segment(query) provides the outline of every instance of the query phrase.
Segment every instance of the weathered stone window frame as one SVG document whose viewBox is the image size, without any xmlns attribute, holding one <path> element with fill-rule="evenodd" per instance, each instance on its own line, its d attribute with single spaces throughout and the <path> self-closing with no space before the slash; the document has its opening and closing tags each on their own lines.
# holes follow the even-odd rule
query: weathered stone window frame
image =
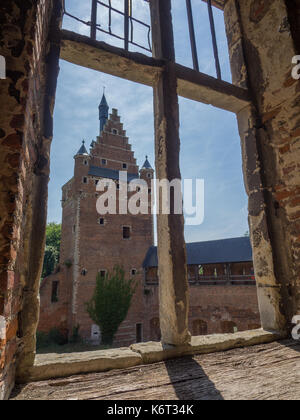
<svg viewBox="0 0 300 420">
<path fill-rule="evenodd" d="M 37 133 L 36 148 L 37 159 L 28 171 L 32 195 L 26 212 L 26 225 L 23 232 L 26 258 L 23 271 L 16 270 L 22 281 L 22 306 L 19 313 L 13 314 L 18 320 L 19 351 L 17 357 L 17 380 L 22 381 L 27 380 L 32 376 L 35 351 L 35 333 L 38 320 L 39 301 L 38 296 L 46 221 L 47 187 L 49 176 L 49 151 L 53 133 L 53 109 L 60 58 L 79 65 L 153 87 L 154 93 L 156 148 L 156 177 L 169 179 L 180 178 L 179 159 L 179 122 L 178 95 L 236 113 L 242 146 L 245 185 L 249 199 L 250 236 L 253 247 L 254 263 L 262 325 L 265 331 L 239 333 L 222 345 L 222 349 L 228 349 L 235 345 L 252 345 L 262 341 L 268 341 L 288 333 L 291 329 L 291 320 L 300 307 L 299 281 L 297 274 L 299 267 L 292 258 L 300 254 L 292 241 L 295 235 L 290 225 L 292 214 L 283 201 L 281 190 L 277 191 L 272 176 L 280 179 L 275 153 L 270 144 L 274 131 L 273 120 L 293 115 L 297 109 L 286 97 L 295 83 L 290 77 L 290 69 L 287 67 L 283 86 L 277 86 L 278 90 L 264 92 L 266 77 L 273 78 L 256 44 L 259 32 L 252 26 L 265 17 L 266 13 L 253 14 L 248 0 L 230 0 L 213 2 L 224 10 L 234 84 L 227 83 L 177 64 L 175 60 L 170 0 L 150 0 L 153 38 L 153 57 L 127 52 L 98 41 L 61 29 L 62 0 L 48 0 L 39 26 L 46 32 L 45 40 L 38 40 L 37 47 L 41 51 L 39 65 L 24 67 L 24 57 L 9 57 L 23 73 L 28 86 L 41 68 L 43 94 L 38 103 L 40 126 L 32 131 Z M 183 231 L 183 219 L 173 214 L 166 217 L 158 216 L 158 248 L 161 295 L 161 319 L 162 341 L 151 354 L 145 351 L 142 346 L 132 348 L 141 355 L 142 362 L 157 361 L 169 357 L 216 349 L 220 341 L 219 337 L 190 338 L 187 325 L 188 301 L 188 290 L 185 249 Z M 300 54 L 299 33 L 292 3 L 284 0 L 274 0 L 269 2 L 276 12 L 271 15 L 276 21 L 274 25 L 269 25 L 269 32 L 277 36 L 284 36 L 284 51 L 291 56 Z M 35 48 L 34 34 L 37 14 L 37 1 L 31 6 L 25 6 L 31 11 L 23 18 L 28 22 L 20 36 Z M 23 140 L 19 134 L 6 140 L 6 147 L 19 147 Z M 283 18 L 290 22 L 290 31 L 277 31 Z M 297 138 L 297 127 L 288 125 L 290 138 Z M 24 134 L 26 129 L 25 123 L 17 120 L 18 133 Z M 278 146 L 282 155 L 288 150 L 289 144 L 282 147 Z M 17 84 L 8 73 L 14 92 Z M 272 71 L 276 77 L 275 67 L 277 63 L 272 63 Z M 275 107 L 270 100 L 271 94 L 275 99 Z M 16 258 L 12 256 L 12 267 Z M 3 396 L 10 392 L 5 390 Z"/>
</svg>

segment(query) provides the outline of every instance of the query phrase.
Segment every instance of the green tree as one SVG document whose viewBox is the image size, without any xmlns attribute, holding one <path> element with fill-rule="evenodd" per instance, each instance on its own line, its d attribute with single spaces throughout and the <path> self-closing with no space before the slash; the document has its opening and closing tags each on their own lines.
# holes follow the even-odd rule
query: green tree
<svg viewBox="0 0 300 420">
<path fill-rule="evenodd" d="M 104 277 L 99 273 L 96 280 L 96 286 L 93 297 L 91 299 L 85 306 L 90 317 L 100 328 L 102 336 L 102 343 L 106 345 L 110 345 L 113 343 L 114 337 L 120 325 L 125 319 L 129 310 L 133 296 L 136 290 L 137 284 L 133 279 L 125 280 L 125 272 L 122 267 L 115 266 L 111 273 L 109 271 Z"/>
<path fill-rule="evenodd" d="M 61 233 L 61 224 L 57 224 L 57 223 L 52 222 L 47 225 L 46 230 L 46 246 L 51 246 L 55 248 L 57 250 L 58 254 L 60 253 Z"/>
<path fill-rule="evenodd" d="M 59 261 L 60 254 L 61 232 L 61 224 L 49 223 L 46 229 L 46 245 L 45 249 L 43 269 L 42 274 L 42 279 L 53 273 L 54 270 Z"/>
</svg>

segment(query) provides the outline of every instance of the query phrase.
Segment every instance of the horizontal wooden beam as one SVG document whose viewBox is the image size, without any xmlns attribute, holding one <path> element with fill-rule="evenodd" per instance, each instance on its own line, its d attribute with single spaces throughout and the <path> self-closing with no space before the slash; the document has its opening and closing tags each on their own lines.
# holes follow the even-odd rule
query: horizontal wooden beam
<svg viewBox="0 0 300 420">
<path fill-rule="evenodd" d="M 124 50 L 73 32 L 61 30 L 61 58 L 69 62 L 88 68 L 152 87 L 156 84 L 159 75 L 164 69 L 165 62 L 139 53 L 129 52 Z M 175 63 L 176 72 L 178 80 L 178 94 L 183 97 L 220 108 L 228 111 L 236 113 L 251 103 L 248 91 L 223 81 L 180 65 Z"/>
<path fill-rule="evenodd" d="M 132 81 L 149 86 L 153 86 L 158 76 L 163 71 L 163 61 L 156 60 L 143 54 L 129 52 L 123 49 L 112 46 L 101 41 L 92 40 L 91 38 L 66 30 L 61 30 L 61 58 L 69 62 L 88 68 Z"/>
<path fill-rule="evenodd" d="M 224 10 L 224 7 L 227 0 L 212 0 L 212 5 L 219 9 Z M 207 3 L 207 0 L 202 0 L 202 1 Z"/>
<path fill-rule="evenodd" d="M 232 112 L 237 113 L 249 105 L 251 101 L 250 98 L 249 91 L 215 78 L 208 75 L 180 65 L 176 63 L 176 72 L 178 80 L 178 94 L 183 97 L 193 100 Z"/>
</svg>

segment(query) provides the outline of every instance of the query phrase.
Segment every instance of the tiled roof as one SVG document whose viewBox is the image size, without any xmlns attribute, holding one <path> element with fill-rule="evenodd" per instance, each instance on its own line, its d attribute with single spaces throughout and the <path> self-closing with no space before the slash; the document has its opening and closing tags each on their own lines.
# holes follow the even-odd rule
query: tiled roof
<svg viewBox="0 0 300 420">
<path fill-rule="evenodd" d="M 152 169 L 152 167 L 148 160 L 148 156 L 146 156 L 146 160 L 142 168 L 143 169 Z"/>
<path fill-rule="evenodd" d="M 90 166 L 88 175 L 115 180 L 119 180 L 119 171 L 100 167 L 92 166 Z M 127 173 L 127 178 L 129 182 L 135 179 L 139 179 L 139 175 L 135 174 Z"/>
<path fill-rule="evenodd" d="M 78 152 L 77 152 L 76 156 L 79 155 L 88 155 L 88 154 L 87 150 L 85 146 L 85 142 L 83 140 L 82 145 Z"/>
<path fill-rule="evenodd" d="M 187 243 L 187 259 L 188 265 L 193 265 L 225 263 L 244 262 L 248 262 L 252 261 L 252 249 L 249 237 L 242 237 L 238 238 L 235 238 L 211 241 L 192 243 Z M 151 267 L 158 267 L 157 248 L 153 246 L 149 249 L 143 264 L 144 268 Z"/>
</svg>

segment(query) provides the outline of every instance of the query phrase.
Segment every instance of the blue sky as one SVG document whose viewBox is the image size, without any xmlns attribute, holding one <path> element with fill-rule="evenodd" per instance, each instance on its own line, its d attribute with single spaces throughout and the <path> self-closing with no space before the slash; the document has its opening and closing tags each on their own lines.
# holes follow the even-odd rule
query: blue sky
<svg viewBox="0 0 300 420">
<path fill-rule="evenodd" d="M 73 157 L 84 138 L 88 144 L 98 135 L 99 126 L 98 115 L 98 105 L 105 85 L 107 99 L 110 106 L 118 109 L 139 164 L 142 166 L 146 153 L 154 166 L 154 141 L 153 96 L 151 88 L 130 82 L 74 65 L 61 60 L 54 118 L 54 136 L 51 153 L 51 177 L 49 187 L 48 221 L 61 222 L 61 186 L 73 176 L 74 161 Z M 247 201 L 243 181 L 240 142 L 235 115 L 206 105 L 180 98 L 181 169 L 183 178 L 200 178 L 205 180 L 205 220 L 201 226 L 187 226 L 185 230 L 187 242 L 242 236 L 248 230 L 247 211 Z M 200 70 L 215 77 L 215 70 L 207 10 L 206 4 L 199 0 L 193 0 L 193 6 Z M 184 0 L 172 0 L 176 50 L 176 62 L 191 67 L 192 61 Z M 223 80 L 231 81 L 227 46 L 222 12 L 214 9 Z M 66 9 L 87 22 L 90 18 L 90 1 L 74 0 L 66 0 Z M 133 0 L 134 17 L 149 22 L 149 11 L 147 3 L 141 0 Z M 86 35 L 89 31 L 88 27 L 69 18 L 65 18 L 63 27 Z M 146 32 L 141 28 L 135 27 L 135 41 L 147 45 Z M 117 46 L 122 46 L 121 42 L 98 32 L 98 39 Z M 117 33 L 121 33 L 122 23 L 121 17 L 114 16 L 113 28 Z M 98 19 L 106 27 L 106 16 L 102 9 Z M 112 0 L 114 7 L 122 9 L 123 0 Z M 132 46 L 130 50 L 144 52 Z"/>
</svg>

